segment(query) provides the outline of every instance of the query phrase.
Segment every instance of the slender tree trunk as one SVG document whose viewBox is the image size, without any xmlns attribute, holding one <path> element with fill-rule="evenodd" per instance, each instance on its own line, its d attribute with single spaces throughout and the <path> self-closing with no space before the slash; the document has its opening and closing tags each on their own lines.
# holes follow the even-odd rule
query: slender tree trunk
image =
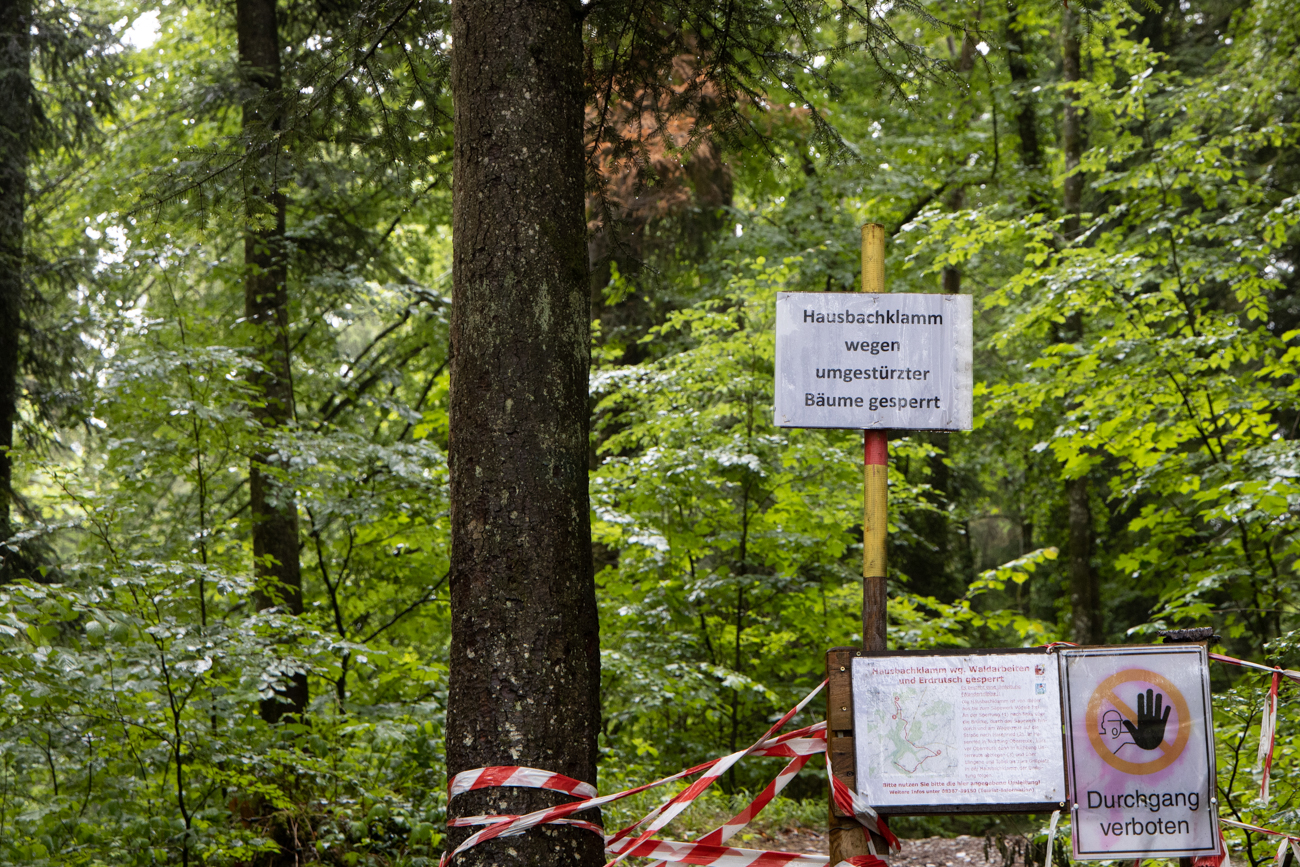
<svg viewBox="0 0 1300 867">
<path fill-rule="evenodd" d="M 1062 147 L 1064 154 L 1066 174 L 1063 193 L 1063 209 L 1065 216 L 1063 231 L 1068 240 L 1072 241 L 1079 235 L 1083 176 L 1076 171 L 1080 163 L 1083 150 L 1083 109 L 1076 103 L 1077 91 L 1072 85 L 1081 80 L 1080 26 L 1075 11 L 1068 8 L 1062 11 L 1062 44 L 1063 76 L 1066 83 L 1062 128 Z"/>
<path fill-rule="evenodd" d="M 590 302 L 584 207 L 582 10 L 577 0 L 454 0 L 452 8 L 454 133 L 452 347 L 449 448 L 452 551 L 450 586 L 452 625 L 446 747 L 448 775 L 483 766 L 529 765 L 595 783 L 599 718 L 599 646 L 587 488 L 589 332 Z M 567 826 L 553 826 L 481 845 L 457 857 L 456 867 L 492 864 L 600 865 L 604 843 L 596 833 Z M 448 815 L 517 814 L 572 800 L 559 792 L 518 788 L 486 788 L 459 795 L 450 802 Z M 455 829 L 448 840 L 453 847 L 474 829 Z"/>
<path fill-rule="evenodd" d="M 1086 475 L 1065 481 L 1069 538 L 1068 549 L 1073 638 L 1080 643 L 1091 644 L 1102 643 L 1104 635 L 1099 577 L 1092 566 L 1093 535 L 1089 480 Z M 1063 193 L 1064 234 L 1071 243 L 1079 236 L 1083 176 L 1076 171 L 1080 163 L 1083 149 L 1083 111 L 1075 102 L 1076 90 L 1066 89 L 1062 133 L 1066 174 Z M 1062 20 L 1062 47 L 1064 80 L 1068 83 L 1081 81 L 1079 23 L 1073 10 L 1065 9 Z M 1084 325 L 1081 314 L 1073 313 L 1068 317 L 1062 332 L 1063 340 L 1074 341 L 1082 340 Z"/>
<path fill-rule="evenodd" d="M 910 589 L 923 595 L 931 595 L 947 601 L 959 596 L 967 582 L 965 575 L 950 562 L 950 521 L 947 509 L 954 498 L 951 473 L 948 463 L 951 440 L 949 432 L 935 431 L 918 434 L 938 450 L 928 461 L 928 480 L 933 491 L 928 498 L 939 511 L 921 511 L 911 516 L 915 531 L 922 542 L 897 561 L 911 580 Z M 942 268 L 939 288 L 946 294 L 960 294 L 962 286 L 962 272 L 960 267 L 952 265 Z M 961 211 L 965 205 L 965 186 L 956 184 L 945 198 L 945 204 L 951 212 Z M 964 72 L 970 71 L 959 63 L 959 69 Z M 963 47 L 962 59 L 967 56 Z"/>
<path fill-rule="evenodd" d="M 1027 85 L 1032 78 L 1032 69 L 1025 52 L 1025 33 L 1019 17 L 1019 8 L 1016 0 L 1008 0 L 1008 12 L 1005 42 L 1007 46 L 1007 57 L 1008 69 L 1014 90 L 1016 127 L 1020 141 L 1020 152 L 1022 164 L 1031 169 L 1041 166 L 1041 147 L 1038 134 L 1036 98 Z"/>
<path fill-rule="evenodd" d="M 925 590 L 945 600 L 955 599 L 961 592 L 965 577 L 952 568 L 949 561 L 951 531 L 948 508 L 955 498 L 950 468 L 948 463 L 952 437 L 946 430 L 923 434 L 938 451 L 929 460 L 929 483 L 933 490 L 932 501 L 941 512 L 920 512 L 913 516 L 919 533 L 933 547 L 921 557 L 928 557 L 933 563 L 933 574 Z M 941 291 L 945 294 L 960 295 L 962 288 L 962 270 L 956 266 L 946 266 L 941 273 Z M 965 186 L 957 186 L 949 193 L 947 205 L 952 212 L 963 210 L 965 203 Z"/>
<path fill-rule="evenodd" d="M 279 189 L 279 148 L 272 136 L 280 128 L 279 105 L 281 82 L 276 0 L 236 0 L 236 19 L 239 56 L 249 90 L 243 108 L 243 129 L 250 142 L 249 193 L 246 200 L 245 273 L 245 313 L 263 369 L 250 380 L 260 401 L 254 412 L 266 435 L 286 425 L 293 419 L 293 396 L 288 335 L 289 319 L 285 256 L 286 199 Z M 250 460 L 250 507 L 257 587 L 254 602 L 259 611 L 277 605 L 291 614 L 303 611 L 297 508 L 293 489 L 276 480 L 277 458 L 263 445 Z M 261 713 L 266 722 L 275 723 L 287 714 L 303 715 L 309 696 L 305 674 L 295 675 L 283 693 L 262 702 Z"/>
<path fill-rule="evenodd" d="M 930 500 L 940 511 L 917 512 L 912 519 L 917 534 L 924 544 L 915 546 L 897 560 L 911 580 L 911 589 L 923 595 L 932 595 L 945 600 L 956 599 L 965 583 L 964 576 L 956 575 L 949 562 L 950 523 L 947 508 L 954 496 L 948 462 L 951 438 L 949 433 L 940 431 L 919 434 L 939 451 L 928 462 L 928 481 L 932 489 Z M 949 50 L 958 71 L 969 79 L 974 68 L 977 51 L 975 38 L 969 34 L 963 38 L 959 51 L 953 38 L 949 36 Z M 941 270 L 940 289 L 945 294 L 960 294 L 962 286 L 962 272 L 960 266 L 948 265 Z M 965 185 L 957 182 L 944 198 L 949 212 L 960 212 L 965 206 Z M 959 120 L 953 131 L 955 136 L 964 133 L 969 122 L 971 95 L 968 89 L 960 99 Z M 978 27 L 980 17 L 978 13 L 972 27 Z"/>
<path fill-rule="evenodd" d="M 1089 499 L 1089 484 L 1086 476 L 1066 481 L 1069 534 L 1069 560 L 1072 618 L 1072 631 L 1075 641 L 1082 644 L 1099 644 L 1104 642 L 1104 626 L 1102 618 L 1099 581 L 1091 562 L 1093 545 L 1092 514 Z"/>
<path fill-rule="evenodd" d="M 962 273 L 960 267 L 953 265 L 949 265 L 942 268 L 941 275 L 940 288 L 943 293 L 955 295 L 961 293 L 962 281 Z M 946 198 L 946 204 L 950 212 L 956 213 L 964 209 L 965 201 L 965 187 L 961 185 L 955 185 Z"/>
<path fill-rule="evenodd" d="M 32 119 L 30 74 L 31 26 L 30 0 L 0 0 L 0 542 L 12 536 L 12 464 L 10 452 L 13 446 L 18 394 L 18 345 L 24 281 L 24 223 L 28 157 Z M 15 557 L 12 552 L 0 546 L 0 582 L 12 577 Z"/>
<path fill-rule="evenodd" d="M 1140 19 L 1132 30 L 1132 38 L 1139 42 L 1146 40 L 1152 49 L 1159 52 L 1167 52 L 1165 20 L 1174 4 L 1169 0 L 1157 0 L 1154 10 L 1146 0 L 1129 0 L 1129 4 L 1133 11 Z"/>
</svg>

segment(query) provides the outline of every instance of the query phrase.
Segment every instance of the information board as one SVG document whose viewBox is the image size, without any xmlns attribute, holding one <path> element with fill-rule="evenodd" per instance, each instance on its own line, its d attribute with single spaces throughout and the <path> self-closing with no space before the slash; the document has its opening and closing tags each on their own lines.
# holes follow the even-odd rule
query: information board
<svg viewBox="0 0 1300 867">
<path fill-rule="evenodd" d="M 1207 652 L 1201 645 L 1178 645 L 1113 648 L 1084 648 L 1059 651 L 1071 799 L 1074 858 L 1081 860 L 1114 860 L 1147 857 L 1186 857 L 1215 854 L 1220 850 L 1214 782 L 1215 764 Z"/>
<path fill-rule="evenodd" d="M 777 293 L 775 422 L 777 426 L 815 428 L 969 430 L 972 425 L 972 309 L 970 296 L 939 294 Z"/>
<path fill-rule="evenodd" d="M 1055 660 L 1039 649 L 1025 652 L 1006 651 L 960 655 L 865 655 L 852 660 L 853 708 L 858 792 L 882 813 L 1026 811 L 1050 812 L 1063 806 L 1066 795 L 1061 735 L 1058 670 Z"/>
</svg>

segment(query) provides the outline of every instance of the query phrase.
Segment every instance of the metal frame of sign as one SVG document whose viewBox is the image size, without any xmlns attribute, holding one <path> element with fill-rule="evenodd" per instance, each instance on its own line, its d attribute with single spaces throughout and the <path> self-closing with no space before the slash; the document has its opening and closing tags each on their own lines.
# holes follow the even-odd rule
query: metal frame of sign
<svg viewBox="0 0 1300 867">
<path fill-rule="evenodd" d="M 881 815 L 892 816 L 958 814 L 1048 813 L 1066 807 L 1066 800 L 998 803 L 917 805 L 872 805 Z M 855 650 L 855 656 L 863 658 L 955 657 L 978 656 L 1031 655 L 1039 657 L 1051 668 L 1056 668 L 1056 660 L 1042 648 L 936 648 L 925 650 L 876 651 Z M 1059 760 L 1062 771 L 1063 794 L 1068 794 L 1068 780 L 1064 778 L 1065 758 L 1063 741 L 1058 741 L 1061 750 Z M 847 711 L 856 719 L 855 707 L 850 704 Z M 854 731 L 858 738 L 863 733 Z"/>
<path fill-rule="evenodd" d="M 1206 762 L 1210 780 L 1206 790 L 1206 815 L 1210 816 L 1212 844 L 1209 848 L 1165 849 L 1117 849 L 1083 852 L 1078 850 L 1079 836 L 1072 832 L 1072 855 L 1077 860 L 1124 860 L 1134 858 L 1166 858 L 1217 855 L 1220 850 L 1220 836 L 1217 813 L 1216 764 L 1211 693 L 1208 668 L 1208 646 L 1204 643 L 1187 644 L 1098 646 L 1061 648 L 1060 675 L 1064 747 L 1066 759 L 1066 793 L 1071 806 L 1071 818 L 1077 818 L 1078 807 L 1073 798 L 1078 777 L 1073 739 L 1068 732 L 1072 713 L 1067 657 L 1142 655 L 1198 652 L 1202 660 L 1200 681 L 1202 706 L 1204 713 Z"/>
</svg>

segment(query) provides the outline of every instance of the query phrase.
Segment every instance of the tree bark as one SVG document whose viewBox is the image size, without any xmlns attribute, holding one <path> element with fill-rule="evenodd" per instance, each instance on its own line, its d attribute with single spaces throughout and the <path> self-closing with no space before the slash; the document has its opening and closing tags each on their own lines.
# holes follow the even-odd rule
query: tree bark
<svg viewBox="0 0 1300 867">
<path fill-rule="evenodd" d="M 452 346 L 449 449 L 452 550 L 450 585 L 452 628 L 446 740 L 448 775 L 483 766 L 529 765 L 595 783 L 599 721 L 599 646 L 587 488 L 589 332 L 590 302 L 584 204 L 582 9 L 576 0 L 457 0 L 452 5 L 454 134 Z M 475 847 L 457 858 L 457 866 L 514 863 L 596 866 L 604 861 L 600 835 L 567 826 L 553 826 Z M 519 814 L 572 800 L 548 789 L 488 788 L 457 795 L 449 805 L 448 815 Z M 475 829 L 454 829 L 448 843 L 454 847 Z"/>
<path fill-rule="evenodd" d="M 968 582 L 968 577 L 956 569 L 950 561 L 950 521 L 948 507 L 955 497 L 948 461 L 952 438 L 948 432 L 935 431 L 918 434 L 938 450 L 928 461 L 928 481 L 932 489 L 929 499 L 940 511 L 919 511 L 910 519 L 921 542 L 900 559 L 900 565 L 912 580 L 910 586 L 914 592 L 950 601 L 960 596 Z M 941 270 L 940 289 L 944 294 L 960 294 L 962 287 L 962 270 L 957 265 L 948 265 Z M 965 207 L 965 185 L 955 185 L 945 198 L 948 211 L 959 212 Z"/>
<path fill-rule="evenodd" d="M 951 443 L 950 433 L 940 432 L 918 433 L 939 451 L 928 462 L 929 473 L 928 481 L 933 491 L 929 500 L 942 511 L 921 511 L 911 518 L 921 544 L 913 546 L 898 558 L 899 565 L 910 579 L 910 589 L 922 595 L 931 595 L 946 601 L 958 598 L 968 581 L 966 577 L 950 567 L 949 558 L 950 519 L 946 508 L 953 501 L 952 480 L 947 462 Z M 967 32 L 959 52 L 952 37 L 948 39 L 950 54 L 956 62 L 956 70 L 968 78 L 974 67 L 977 50 L 974 36 Z M 940 289 L 945 294 L 960 295 L 962 287 L 962 272 L 960 266 L 948 265 L 941 270 Z M 945 197 L 945 206 L 953 213 L 963 210 L 965 205 L 965 183 L 955 183 Z M 972 100 L 968 86 L 960 99 L 959 121 L 953 133 L 959 136 L 966 128 Z M 978 28 L 980 17 L 978 11 L 972 28 Z"/>
<path fill-rule="evenodd" d="M 1064 183 L 1062 204 L 1065 218 L 1062 231 L 1068 240 L 1072 241 L 1079 235 L 1083 176 L 1077 172 L 1083 149 L 1083 109 L 1076 104 L 1077 89 L 1070 85 L 1081 81 L 1079 25 L 1076 13 L 1067 7 L 1062 13 L 1062 55 L 1063 77 L 1066 84 L 1062 125 L 1062 147 L 1064 154 L 1066 175 Z"/>
<path fill-rule="evenodd" d="M 1099 577 L 1092 566 L 1093 530 L 1088 477 L 1084 475 L 1064 482 L 1067 507 L 1069 572 L 1073 638 L 1081 644 L 1099 644 L 1105 640 Z M 1076 89 L 1066 88 L 1062 127 L 1062 146 L 1064 151 L 1066 175 L 1063 192 L 1063 234 L 1072 243 L 1079 235 L 1081 206 L 1084 177 L 1077 171 L 1083 151 L 1083 110 L 1075 104 Z M 1062 18 L 1062 51 L 1064 80 L 1069 84 L 1081 80 L 1079 25 L 1075 11 L 1066 8 Z M 1084 327 L 1082 316 L 1076 312 L 1067 317 L 1062 336 L 1065 341 L 1082 340 Z"/>
<path fill-rule="evenodd" d="M 12 462 L 10 453 L 13 446 L 18 397 L 18 348 L 24 279 L 24 248 L 25 200 L 32 117 L 30 70 L 31 32 L 31 9 L 29 0 L 0 0 L 0 543 L 12 536 Z M 0 547 L 0 582 L 13 577 L 16 557 L 7 549 Z"/>
<path fill-rule="evenodd" d="M 248 194 L 246 200 L 245 268 L 244 283 L 246 321 L 252 326 L 253 340 L 262 369 L 250 378 L 258 399 L 253 411 L 265 435 L 285 426 L 294 418 L 288 334 L 289 318 L 285 253 L 286 198 L 279 188 L 279 148 L 273 134 L 281 128 L 279 110 L 281 79 L 276 0 L 236 0 L 236 20 L 239 57 L 249 90 L 243 105 L 243 130 L 249 142 Z M 293 615 L 303 613 L 296 498 L 291 487 L 281 483 L 275 476 L 279 461 L 263 441 L 250 460 L 249 484 L 256 585 L 254 604 L 260 611 L 277 605 Z M 289 714 L 302 717 L 308 701 L 307 675 L 298 673 L 278 696 L 261 702 L 262 718 L 273 725 Z"/>
<path fill-rule="evenodd" d="M 1005 42 L 1007 46 L 1007 57 L 1008 69 L 1014 90 L 1016 109 L 1016 125 L 1020 142 L 1020 152 L 1022 164 L 1031 169 L 1041 166 L 1041 148 L 1038 132 L 1036 99 L 1027 86 L 1032 77 L 1032 69 L 1025 52 L 1026 35 L 1019 18 L 1019 7 L 1016 0 L 1008 0 L 1008 13 Z"/>
<path fill-rule="evenodd" d="M 1069 534 L 1069 565 L 1071 590 L 1072 632 L 1075 642 L 1082 644 L 1100 644 L 1104 642 L 1104 626 L 1102 618 L 1099 581 L 1091 563 L 1093 545 L 1092 516 L 1089 500 L 1089 486 L 1087 476 L 1066 481 Z"/>
<path fill-rule="evenodd" d="M 1129 4 L 1138 19 L 1132 30 L 1132 38 L 1138 42 L 1146 40 L 1151 49 L 1160 52 L 1168 52 L 1166 35 L 1166 19 L 1174 4 L 1169 0 L 1157 0 L 1157 8 L 1152 9 L 1145 0 L 1130 0 Z"/>
</svg>

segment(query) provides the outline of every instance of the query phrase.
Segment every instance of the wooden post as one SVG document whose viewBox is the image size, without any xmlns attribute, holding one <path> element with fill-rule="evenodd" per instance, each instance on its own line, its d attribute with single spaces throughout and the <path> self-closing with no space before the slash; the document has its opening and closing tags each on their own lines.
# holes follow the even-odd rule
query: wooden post
<svg viewBox="0 0 1300 867">
<path fill-rule="evenodd" d="M 882 429 L 864 431 L 864 551 L 863 574 L 863 644 L 865 650 L 882 651 L 887 649 L 886 577 L 888 432 Z M 882 224 L 870 223 L 862 226 L 862 289 L 865 294 L 884 294 L 884 276 L 885 232 Z"/>
<path fill-rule="evenodd" d="M 862 237 L 861 255 L 862 261 L 862 292 L 869 294 L 881 294 L 885 292 L 884 277 L 885 232 L 882 224 L 868 223 L 863 226 L 861 231 Z"/>
<path fill-rule="evenodd" d="M 864 430 L 864 539 L 862 634 L 864 650 L 882 651 L 887 649 L 887 611 L 886 574 L 888 433 L 884 430 Z M 852 656 L 842 650 L 828 653 L 828 713 L 827 750 L 839 777 L 852 786 L 856 781 L 852 725 L 852 706 L 850 668 Z M 852 817 L 840 816 L 832 803 L 829 814 L 829 850 L 831 867 L 848 858 L 872 854 L 861 825 Z M 881 295 L 884 291 L 884 227 L 873 222 L 862 226 L 862 291 Z M 887 843 L 878 835 L 872 834 L 876 857 L 883 857 L 888 853 Z"/>
<path fill-rule="evenodd" d="M 864 432 L 864 477 L 865 484 L 864 519 L 863 608 L 862 614 L 864 650 L 887 650 L 887 595 L 886 590 L 887 486 L 888 434 L 883 430 L 869 430 Z"/>
</svg>

